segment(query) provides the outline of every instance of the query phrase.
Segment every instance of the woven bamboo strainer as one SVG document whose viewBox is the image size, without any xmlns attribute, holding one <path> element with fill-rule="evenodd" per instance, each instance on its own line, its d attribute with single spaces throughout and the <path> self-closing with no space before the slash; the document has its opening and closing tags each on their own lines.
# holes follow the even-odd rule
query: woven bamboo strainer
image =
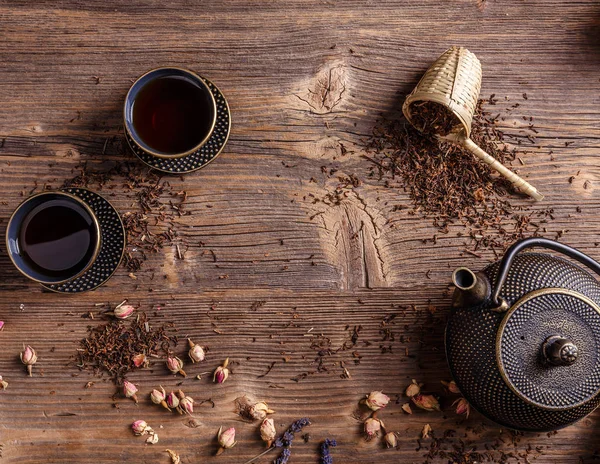
<svg viewBox="0 0 600 464">
<path fill-rule="evenodd" d="M 430 101 L 446 106 L 459 120 L 462 124 L 445 136 L 437 135 L 439 139 L 459 145 L 468 150 L 495 170 L 505 177 L 524 193 L 537 200 L 543 199 L 543 195 L 534 187 L 483 150 L 470 139 L 471 127 L 479 96 L 482 78 L 481 64 L 475 55 L 463 47 L 452 47 L 442 54 L 429 68 L 414 89 L 406 99 L 402 109 L 405 116 L 409 122 L 414 125 L 411 113 L 411 104 L 415 102 Z"/>
</svg>

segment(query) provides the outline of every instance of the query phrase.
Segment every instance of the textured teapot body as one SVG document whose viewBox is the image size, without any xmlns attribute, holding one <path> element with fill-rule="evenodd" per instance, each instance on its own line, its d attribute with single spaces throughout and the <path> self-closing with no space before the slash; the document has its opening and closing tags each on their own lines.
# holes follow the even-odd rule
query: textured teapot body
<svg viewBox="0 0 600 464">
<path fill-rule="evenodd" d="M 564 427 L 584 417 L 595 409 L 600 403 L 595 381 L 600 386 L 600 379 L 591 378 L 589 385 L 577 384 L 575 378 L 587 377 L 587 371 L 581 371 L 582 377 L 570 375 L 573 369 L 589 369 L 592 376 L 599 352 L 593 329 L 597 322 L 594 317 L 579 324 L 576 320 L 570 321 L 571 307 L 575 318 L 581 309 L 578 305 L 590 304 L 585 308 L 596 307 L 600 299 L 600 286 L 594 276 L 580 267 L 562 258 L 543 253 L 526 253 L 514 257 L 498 294 L 504 306 L 500 308 L 490 295 L 497 285 L 500 263 L 494 263 L 477 274 L 477 280 L 484 283 L 478 293 L 472 288 L 474 299 L 457 290 L 451 315 L 446 330 L 446 354 L 452 374 L 462 393 L 472 406 L 485 416 L 504 426 L 518 430 L 545 431 Z M 583 360 L 576 360 L 572 366 L 548 366 L 532 355 L 519 356 L 520 344 L 536 343 L 554 331 L 560 334 L 561 328 L 585 346 Z M 510 327 L 505 326 L 510 311 L 531 297 L 536 297 L 536 304 L 544 305 L 543 311 L 529 302 L 522 307 L 523 315 L 515 313 Z M 535 315 L 536 325 L 528 329 L 526 318 L 533 312 L 538 311 Z M 506 353 L 503 343 L 516 353 Z M 530 382 L 532 378 L 541 384 L 540 388 Z"/>
</svg>

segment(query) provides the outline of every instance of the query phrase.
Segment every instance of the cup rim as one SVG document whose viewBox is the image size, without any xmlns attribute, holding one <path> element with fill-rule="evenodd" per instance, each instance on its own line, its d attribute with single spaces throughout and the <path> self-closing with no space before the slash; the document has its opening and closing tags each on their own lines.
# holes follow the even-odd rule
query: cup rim
<svg viewBox="0 0 600 464">
<path fill-rule="evenodd" d="M 135 145 L 139 148 L 153 156 L 165 159 L 173 159 L 185 157 L 195 152 L 204 146 L 214 132 L 217 119 L 217 105 L 213 94 L 209 87 L 202 77 L 196 73 L 188 69 L 175 66 L 164 66 L 151 69 L 137 78 L 130 87 L 126 95 L 123 107 L 123 118 L 125 131 L 132 139 Z M 210 98 L 213 110 L 213 116 L 210 128 L 205 137 L 196 145 L 187 151 L 173 154 L 169 154 L 155 150 L 145 144 L 142 146 L 133 136 L 134 131 L 130 127 L 127 117 L 127 104 L 130 99 L 132 91 L 138 82 L 150 74 L 161 72 L 162 71 L 177 71 L 186 74 L 195 80 L 199 85 L 205 89 Z"/>
<path fill-rule="evenodd" d="M 97 216 L 89 206 L 80 198 L 67 192 L 59 191 L 46 191 L 32 195 L 21 202 L 15 209 L 11 215 L 7 224 L 5 242 L 7 253 L 11 261 L 17 270 L 26 277 L 38 283 L 48 285 L 61 284 L 70 281 L 79 277 L 89 270 L 96 260 L 101 250 L 101 231 L 99 222 Z M 92 219 L 96 233 L 96 242 L 94 246 L 94 254 L 90 257 L 89 261 L 83 269 L 75 275 L 63 280 L 44 280 L 36 278 L 27 273 L 18 265 L 13 257 L 9 241 L 10 240 L 9 233 L 10 228 L 16 214 L 23 206 L 33 199 L 44 195 L 55 195 L 67 197 L 79 203 L 88 213 Z"/>
</svg>

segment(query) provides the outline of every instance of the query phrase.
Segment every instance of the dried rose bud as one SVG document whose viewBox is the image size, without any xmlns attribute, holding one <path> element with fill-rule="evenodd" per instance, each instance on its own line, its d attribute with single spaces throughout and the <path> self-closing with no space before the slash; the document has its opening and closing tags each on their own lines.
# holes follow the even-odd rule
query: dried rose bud
<svg viewBox="0 0 600 464">
<path fill-rule="evenodd" d="M 140 435 L 144 435 L 152 430 L 144 420 L 137 420 L 132 423 L 131 427 L 134 434 L 140 436 Z"/>
<path fill-rule="evenodd" d="M 273 419 L 269 418 L 263 420 L 260 429 L 260 433 L 262 440 L 266 442 L 268 448 L 271 447 L 276 435 L 276 430 Z"/>
<path fill-rule="evenodd" d="M 384 441 L 387 447 L 389 448 L 393 448 L 397 447 L 398 442 L 397 441 L 397 437 L 395 432 L 388 432 L 384 437 Z"/>
<path fill-rule="evenodd" d="M 32 367 L 37 361 L 37 356 L 35 350 L 31 346 L 27 345 L 28 346 L 24 346 L 24 351 L 20 353 L 20 358 L 22 363 L 27 366 L 27 371 L 30 377 L 32 374 Z"/>
<path fill-rule="evenodd" d="M 425 424 L 425 425 L 422 430 L 421 435 L 422 439 L 427 439 L 431 437 L 432 429 L 430 425 L 431 424 Z"/>
<path fill-rule="evenodd" d="M 441 381 L 441 382 L 448 391 L 449 392 L 455 394 L 460 394 L 460 391 L 456 383 L 453 380 L 449 382 L 443 381 Z"/>
<path fill-rule="evenodd" d="M 4 391 L 5 390 L 6 390 L 8 386 L 8 382 L 4 381 L 1 375 L 0 377 L 0 385 Z"/>
<path fill-rule="evenodd" d="M 190 348 L 188 352 L 189 357 L 193 363 L 197 362 L 201 362 L 205 360 L 205 351 L 203 347 L 199 345 L 195 344 L 189 339 L 188 340 L 189 346 Z"/>
<path fill-rule="evenodd" d="M 132 359 L 135 366 L 135 367 L 139 367 L 138 368 L 142 366 L 146 367 L 149 363 L 149 362 L 146 355 L 144 354 L 135 354 Z"/>
<path fill-rule="evenodd" d="M 169 408 L 174 409 L 178 408 L 180 402 L 178 397 L 177 396 L 174 392 L 170 392 L 166 397 L 166 403 L 168 407 Z"/>
<path fill-rule="evenodd" d="M 266 402 L 259 402 L 250 407 L 248 413 L 253 419 L 258 420 L 262 420 L 266 418 L 268 414 L 273 414 L 276 412 L 269 408 Z"/>
<path fill-rule="evenodd" d="M 219 450 L 217 451 L 216 455 L 220 455 L 225 449 L 229 449 L 233 448 L 236 444 L 235 437 L 235 428 L 230 428 L 224 431 L 223 431 L 221 426 L 218 433 L 218 442 L 220 446 Z"/>
<path fill-rule="evenodd" d="M 364 422 L 364 430 L 366 434 L 368 440 L 378 436 L 383 426 L 383 422 L 379 419 L 371 417 Z"/>
<path fill-rule="evenodd" d="M 180 358 L 176 357 L 168 357 L 166 362 L 167 366 L 167 367 L 171 373 L 176 374 L 180 374 L 185 377 L 186 377 L 186 373 L 183 369 L 183 362 Z"/>
<path fill-rule="evenodd" d="M 227 379 L 229 375 L 229 370 L 227 367 L 229 363 L 229 358 L 228 358 L 224 361 L 223 365 L 219 366 L 215 371 L 213 377 L 213 382 L 220 383 L 224 383 Z"/>
<path fill-rule="evenodd" d="M 380 391 L 373 391 L 366 397 L 365 403 L 371 410 L 376 411 L 386 407 L 390 400 L 388 396 L 384 394 Z"/>
<path fill-rule="evenodd" d="M 179 405 L 180 408 L 184 413 L 192 415 L 193 411 L 193 407 L 194 401 L 190 396 L 186 396 L 180 400 Z"/>
<path fill-rule="evenodd" d="M 135 309 L 132 305 L 126 304 L 121 304 L 114 309 L 113 314 L 117 319 L 125 319 L 129 317 L 135 310 Z"/>
<path fill-rule="evenodd" d="M 413 397 L 420 394 L 421 388 L 422 385 L 419 384 L 413 379 L 411 384 L 407 387 L 405 394 L 409 397 Z"/>
<path fill-rule="evenodd" d="M 2 331 L 5 324 L 4 321 L 0 321 L 0 331 Z"/>
<path fill-rule="evenodd" d="M 151 393 L 150 396 L 153 403 L 162 405 L 166 409 L 170 410 L 165 400 L 166 400 L 166 393 L 163 387 L 161 385 L 160 387 L 161 390 L 154 389 Z"/>
<path fill-rule="evenodd" d="M 136 394 L 138 391 L 137 387 L 132 383 L 126 380 L 124 380 L 123 385 L 123 393 L 126 398 L 130 398 L 134 400 L 136 404 L 137 402 L 138 404 L 138 399 Z"/>
<path fill-rule="evenodd" d="M 412 400 L 415 405 L 420 408 L 427 411 L 441 411 L 440 406 L 438 401 L 433 395 L 429 395 L 419 394 L 420 395 L 412 396 Z"/>
<path fill-rule="evenodd" d="M 455 408 L 456 413 L 460 415 L 465 415 L 467 419 L 468 418 L 470 413 L 470 405 L 466 399 L 464 398 L 458 398 L 452 405 L 452 406 L 456 405 L 456 410 Z"/>
<path fill-rule="evenodd" d="M 408 414 L 412 414 L 412 410 L 410 406 L 410 403 L 404 403 L 401 407 L 404 412 Z"/>
</svg>

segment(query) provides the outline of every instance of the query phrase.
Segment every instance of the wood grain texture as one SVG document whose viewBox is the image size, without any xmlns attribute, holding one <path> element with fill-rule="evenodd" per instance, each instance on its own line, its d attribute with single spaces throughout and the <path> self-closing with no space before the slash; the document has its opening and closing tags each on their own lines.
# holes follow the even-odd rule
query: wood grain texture
<svg viewBox="0 0 600 464">
<path fill-rule="evenodd" d="M 402 413 L 403 391 L 412 378 L 425 382 L 428 390 L 442 395 L 441 381 L 449 378 L 442 347 L 450 270 L 461 263 L 479 269 L 496 258 L 491 251 L 480 251 L 482 259 L 468 254 L 458 225 L 434 244 L 422 242 L 436 233 L 429 220 L 393 208 L 410 203 L 405 191 L 382 188 L 381 183 L 368 177 L 369 163 L 360 157 L 360 148 L 379 115 L 399 112 L 401 99 L 435 58 L 450 45 L 465 45 L 481 59 L 484 74 L 482 94 L 511 99 L 498 105 L 506 130 L 519 133 L 523 115 L 535 117 L 541 149 L 532 146 L 518 171 L 547 196 L 540 208 L 551 206 L 555 211 L 547 236 L 563 231 L 563 240 L 598 259 L 600 163 L 600 6 L 597 1 L 488 1 L 482 10 L 475 1 L 308 0 L 262 1 L 0 1 L 0 226 L 3 230 L 10 213 L 35 186 L 59 187 L 82 161 L 96 167 L 120 159 L 119 151 L 106 139 L 122 135 L 121 107 L 131 81 L 150 68 L 167 64 L 188 67 L 216 82 L 229 100 L 234 126 L 225 152 L 205 170 L 169 181 L 188 192 L 191 215 L 180 219 L 179 231 L 190 248 L 182 261 L 171 248 L 153 255 L 133 281 L 122 267 L 108 284 L 93 293 L 71 297 L 45 293 L 15 272 L 2 245 L 0 256 L 0 318 L 7 323 L 0 335 L 0 373 L 11 384 L 0 396 L 1 463 L 169 462 L 165 447 L 180 452 L 183 463 L 204 462 L 240 463 L 262 450 L 255 425 L 241 422 L 234 410 L 234 399 L 245 394 L 271 403 L 279 430 L 303 415 L 312 418 L 309 443 L 294 443 L 292 463 L 316 463 L 318 441 L 330 436 L 340 443 L 333 453 L 337 463 L 421 463 L 426 450 L 417 450 L 417 438 L 427 422 L 438 435 L 450 427 L 480 451 L 507 434 L 475 413 L 463 422 L 451 412 L 451 398 L 442 394 L 444 413 Z M 97 321 L 81 318 L 99 302 L 119 303 L 125 297 L 148 311 L 153 321 L 174 320 L 182 335 L 210 347 L 206 363 L 189 367 L 191 374 L 214 369 L 226 356 L 234 360 L 232 377 L 222 386 L 189 377 L 181 387 L 194 398 L 215 400 L 197 407 L 198 428 L 187 427 L 188 418 L 171 415 L 149 404 L 147 393 L 159 383 L 173 389 L 180 380 L 169 375 L 160 363 L 131 375 L 143 396 L 140 405 L 118 398 L 114 408 L 112 383 L 73 366 L 78 342 Z M 556 435 L 525 434 L 514 447 L 508 438 L 501 449 L 523 454 L 528 447 L 540 447 L 535 463 L 592 462 L 600 429 L 597 413 Z M 378 441 L 364 442 L 356 414 L 359 399 L 375 388 L 387 392 L 395 402 L 381 415 L 389 429 L 399 431 L 400 450 L 385 450 Z M 313 202 L 335 189 L 339 181 L 322 173 L 323 166 L 364 180 L 339 207 Z M 239 446 L 214 459 L 218 426 L 237 426 Z M 127 429 L 134 419 L 144 419 L 159 432 L 160 442 L 152 447 Z M 40 359 L 29 379 L 17 357 L 24 342 L 35 346 Z M 363 326 L 355 350 L 334 352 L 349 339 L 353 326 Z M 324 357 L 327 371 L 317 373 L 318 346 L 330 339 L 331 354 Z M 133 204 L 116 190 L 106 196 L 123 213 Z M 385 316 L 398 315 L 389 325 L 381 326 Z M 352 376 L 342 380 L 342 361 Z M 522 105 L 517 111 L 505 111 L 514 101 Z"/>
</svg>

